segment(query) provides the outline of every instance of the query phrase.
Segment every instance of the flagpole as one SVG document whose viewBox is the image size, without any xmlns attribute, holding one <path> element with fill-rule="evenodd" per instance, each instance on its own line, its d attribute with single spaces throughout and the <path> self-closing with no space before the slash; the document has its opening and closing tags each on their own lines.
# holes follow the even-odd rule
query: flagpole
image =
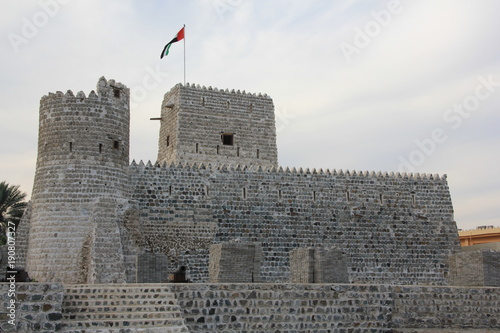
<svg viewBox="0 0 500 333">
<path fill-rule="evenodd" d="M 184 85 L 186 85 L 186 39 L 185 35 L 186 37 L 185 30 L 185 23 L 184 25 Z"/>
</svg>

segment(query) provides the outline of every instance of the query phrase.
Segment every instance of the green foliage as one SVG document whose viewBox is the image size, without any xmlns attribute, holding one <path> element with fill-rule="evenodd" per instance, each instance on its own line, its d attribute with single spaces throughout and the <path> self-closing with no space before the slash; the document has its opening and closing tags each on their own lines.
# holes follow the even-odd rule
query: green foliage
<svg viewBox="0 0 500 333">
<path fill-rule="evenodd" d="M 26 194 L 19 190 L 19 186 L 15 185 L 12 186 L 4 181 L 0 183 L 0 235 L 4 237 L 0 237 L 0 245 L 5 244 L 6 239 L 5 234 L 9 225 L 9 222 L 14 223 L 15 227 L 17 228 L 28 202 L 25 202 Z"/>
</svg>

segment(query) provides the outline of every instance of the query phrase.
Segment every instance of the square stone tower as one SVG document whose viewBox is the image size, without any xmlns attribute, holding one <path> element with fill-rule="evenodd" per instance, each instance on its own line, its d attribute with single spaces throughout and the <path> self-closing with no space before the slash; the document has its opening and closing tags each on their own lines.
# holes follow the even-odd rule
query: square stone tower
<svg viewBox="0 0 500 333">
<path fill-rule="evenodd" d="M 273 101 L 268 95 L 252 94 L 238 91 L 220 90 L 216 88 L 177 84 L 170 92 L 166 93 L 162 104 L 158 159 L 158 163 L 186 162 L 209 163 L 216 164 L 278 166 L 277 153 L 275 119 Z"/>
</svg>

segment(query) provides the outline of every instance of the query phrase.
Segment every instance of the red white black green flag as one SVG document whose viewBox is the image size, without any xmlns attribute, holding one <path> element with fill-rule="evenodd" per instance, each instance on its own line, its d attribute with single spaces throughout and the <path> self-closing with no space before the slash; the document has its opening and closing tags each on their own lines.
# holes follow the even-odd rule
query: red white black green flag
<svg viewBox="0 0 500 333">
<path fill-rule="evenodd" d="M 164 56 L 168 55 L 170 47 L 172 44 L 181 40 L 184 39 L 184 31 L 185 27 L 183 27 L 171 41 L 167 44 L 165 46 L 161 54 L 160 58 L 161 60 Z"/>
</svg>

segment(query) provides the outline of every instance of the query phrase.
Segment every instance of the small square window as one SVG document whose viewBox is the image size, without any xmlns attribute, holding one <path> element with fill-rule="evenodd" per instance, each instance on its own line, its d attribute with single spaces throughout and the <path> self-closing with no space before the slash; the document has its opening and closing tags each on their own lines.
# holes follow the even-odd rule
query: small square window
<svg viewBox="0 0 500 333">
<path fill-rule="evenodd" d="M 120 90 L 115 88 L 114 91 L 114 97 L 116 98 L 120 98 Z"/>
<path fill-rule="evenodd" d="M 234 135 L 231 133 L 225 133 L 227 134 L 222 134 L 221 137 L 223 145 L 230 145 L 232 146 L 234 142 Z"/>
<path fill-rule="evenodd" d="M 115 149 L 119 149 L 119 141 L 114 141 L 113 149 L 114 148 Z"/>
</svg>

